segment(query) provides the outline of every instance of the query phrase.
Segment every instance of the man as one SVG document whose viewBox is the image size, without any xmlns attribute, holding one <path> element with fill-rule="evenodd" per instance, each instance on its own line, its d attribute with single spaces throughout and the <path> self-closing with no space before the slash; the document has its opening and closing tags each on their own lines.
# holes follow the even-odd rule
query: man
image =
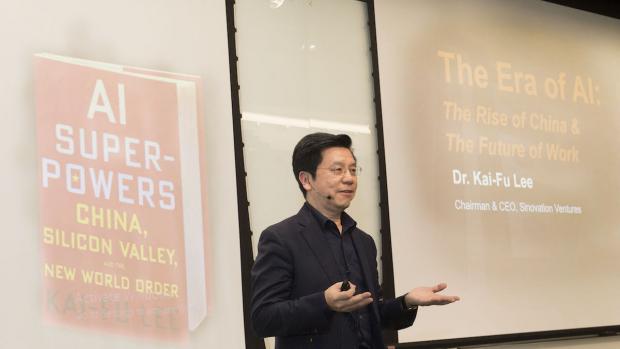
<svg viewBox="0 0 620 349">
<path fill-rule="evenodd" d="M 381 328 L 401 329 L 410 326 L 416 317 L 418 306 L 448 304 L 460 299 L 455 296 L 447 296 L 436 293 L 446 288 L 445 283 L 431 287 L 419 287 L 396 299 L 382 299 L 378 282 L 375 244 L 370 236 L 357 228 L 356 223 L 345 211 L 356 194 L 358 168 L 351 147 L 350 136 L 315 133 L 306 136 L 299 141 L 293 152 L 293 170 L 306 202 L 297 214 L 266 229 L 260 237 L 257 256 L 252 271 L 252 284 L 253 290 L 251 316 L 255 331 L 260 337 L 276 336 L 276 348 L 356 348 L 377 349 L 385 347 L 382 339 Z"/>
</svg>

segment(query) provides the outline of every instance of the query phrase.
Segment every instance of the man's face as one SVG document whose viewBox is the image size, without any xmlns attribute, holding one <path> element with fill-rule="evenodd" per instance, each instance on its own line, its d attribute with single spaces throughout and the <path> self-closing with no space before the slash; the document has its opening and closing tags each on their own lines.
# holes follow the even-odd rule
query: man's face
<svg viewBox="0 0 620 349">
<path fill-rule="evenodd" d="M 322 162 L 317 166 L 316 174 L 313 179 L 308 173 L 305 181 L 301 180 L 307 192 L 307 200 L 317 209 L 322 212 L 339 213 L 343 211 L 349 206 L 355 195 L 357 186 L 356 167 L 356 161 L 352 153 L 348 148 L 338 147 L 324 149 L 322 152 Z"/>
</svg>

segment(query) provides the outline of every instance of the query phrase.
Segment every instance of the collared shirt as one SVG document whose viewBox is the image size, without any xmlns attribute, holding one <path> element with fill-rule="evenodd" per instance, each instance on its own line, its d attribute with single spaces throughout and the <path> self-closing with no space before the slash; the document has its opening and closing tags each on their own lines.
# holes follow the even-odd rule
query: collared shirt
<svg viewBox="0 0 620 349">
<path fill-rule="evenodd" d="M 356 295 L 368 291 L 367 284 L 363 276 L 361 264 L 352 238 L 352 234 L 356 227 L 356 222 L 347 213 L 343 212 L 341 216 L 342 234 L 339 231 L 335 223 L 306 202 L 305 203 L 317 220 L 328 243 L 341 274 L 343 280 L 347 280 L 356 285 Z M 350 337 L 353 341 L 344 341 L 358 343 L 355 347 L 366 348 L 372 348 L 370 315 L 368 306 L 359 310 L 346 314 L 350 324 L 348 333 L 343 333 L 343 337 Z"/>
</svg>

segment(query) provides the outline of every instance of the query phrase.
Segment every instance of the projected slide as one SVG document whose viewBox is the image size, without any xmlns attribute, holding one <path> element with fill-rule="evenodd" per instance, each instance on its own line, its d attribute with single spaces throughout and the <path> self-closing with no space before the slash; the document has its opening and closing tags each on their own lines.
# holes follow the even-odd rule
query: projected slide
<svg viewBox="0 0 620 349">
<path fill-rule="evenodd" d="M 616 295 L 620 282 L 618 257 L 620 253 L 620 83 L 620 21 L 537 1 L 476 1 L 460 2 L 376 1 L 377 34 L 395 284 L 397 295 L 416 285 L 446 281 L 451 294 L 461 295 L 464 300 L 451 306 L 422 308 L 414 326 L 399 333 L 399 342 L 408 342 L 613 325 L 620 325 L 620 302 Z"/>
<path fill-rule="evenodd" d="M 199 78 L 102 63 L 48 54 L 37 54 L 35 58 L 36 97 L 40 192 L 40 234 L 42 246 L 43 312 L 46 318 L 66 324 L 126 334 L 163 339 L 181 339 L 198 326 L 206 315 L 203 201 L 205 197 L 201 183 L 204 170 L 200 154 L 201 143 Z"/>
</svg>

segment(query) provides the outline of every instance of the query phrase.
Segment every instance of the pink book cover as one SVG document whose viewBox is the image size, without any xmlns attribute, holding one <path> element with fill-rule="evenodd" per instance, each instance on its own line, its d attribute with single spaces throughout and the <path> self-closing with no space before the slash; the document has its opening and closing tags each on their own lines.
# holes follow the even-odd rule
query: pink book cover
<svg viewBox="0 0 620 349">
<path fill-rule="evenodd" d="M 151 71 L 48 54 L 37 54 L 35 58 L 35 78 L 40 200 L 40 234 L 42 250 L 43 314 L 51 321 L 68 325 L 151 338 L 170 340 L 184 339 L 206 317 L 206 267 L 205 263 L 206 221 L 204 180 L 202 109 L 199 77 Z"/>
</svg>

